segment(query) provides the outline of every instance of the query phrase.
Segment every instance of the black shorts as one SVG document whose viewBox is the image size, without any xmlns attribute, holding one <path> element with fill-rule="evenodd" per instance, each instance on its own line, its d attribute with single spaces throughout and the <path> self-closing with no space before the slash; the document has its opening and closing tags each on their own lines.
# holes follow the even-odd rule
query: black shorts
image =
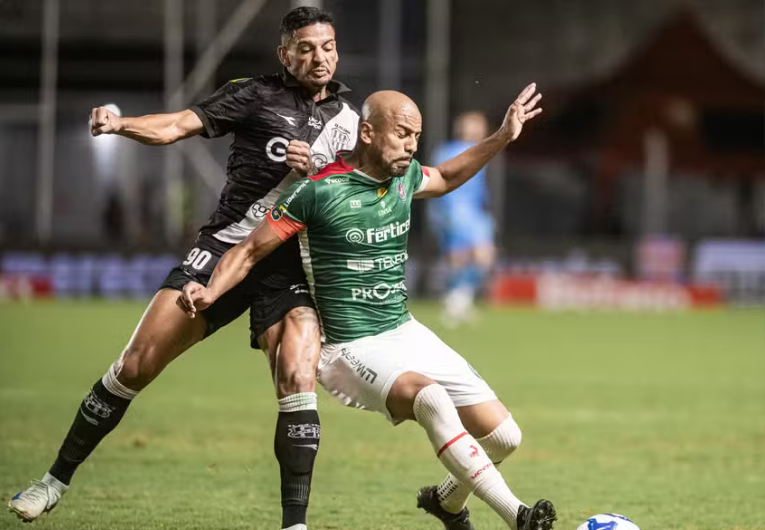
<svg viewBox="0 0 765 530">
<path fill-rule="evenodd" d="M 296 238 L 292 238 L 279 247 L 271 254 L 256 264 L 243 281 L 221 296 L 213 305 L 202 311 L 207 325 L 206 337 L 233 321 L 249 309 L 250 315 L 251 347 L 259 348 L 257 338 L 270 327 L 280 321 L 291 310 L 297 307 L 314 307 L 300 260 L 299 246 Z M 200 234 L 183 262 L 177 267 L 172 269 L 160 287 L 181 290 L 191 280 L 206 286 L 216 265 L 225 251 L 233 246 L 206 234 Z"/>
</svg>

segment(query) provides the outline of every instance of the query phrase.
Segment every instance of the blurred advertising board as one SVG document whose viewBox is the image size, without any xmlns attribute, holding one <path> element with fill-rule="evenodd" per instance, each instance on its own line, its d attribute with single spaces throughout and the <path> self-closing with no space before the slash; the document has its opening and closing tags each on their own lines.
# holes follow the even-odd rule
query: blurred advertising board
<svg viewBox="0 0 765 530">
<path fill-rule="evenodd" d="M 751 240 L 704 240 L 697 245 L 694 252 L 692 270 L 692 277 L 694 281 L 718 286 L 725 294 L 727 299 L 738 305 L 765 305 L 765 241 Z"/>
<path fill-rule="evenodd" d="M 683 280 L 686 269 L 686 246 L 680 239 L 668 236 L 650 236 L 637 242 L 634 256 L 636 276 L 641 279 L 654 281 L 675 282 Z"/>
<path fill-rule="evenodd" d="M 100 296 L 107 298 L 140 298 L 153 295 L 169 271 L 180 262 L 177 256 L 166 254 L 139 254 L 128 257 L 116 254 L 99 255 L 59 253 L 50 256 L 34 252 L 7 252 L 0 255 L 0 299 L 17 299 L 55 297 L 59 298 Z"/>
<path fill-rule="evenodd" d="M 723 304 L 722 292 L 714 286 L 686 285 L 670 282 L 619 279 L 610 277 L 557 274 L 529 275 L 500 274 L 495 277 L 489 290 L 489 299 L 492 303 L 526 305 L 552 310 L 611 310 L 662 311 L 717 307 Z"/>
</svg>

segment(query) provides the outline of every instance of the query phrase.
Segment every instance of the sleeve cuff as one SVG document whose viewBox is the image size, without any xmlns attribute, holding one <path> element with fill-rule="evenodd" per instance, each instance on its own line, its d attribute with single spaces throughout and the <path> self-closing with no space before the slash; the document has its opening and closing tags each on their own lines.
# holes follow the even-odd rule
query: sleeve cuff
<svg viewBox="0 0 765 530">
<path fill-rule="evenodd" d="M 427 188 L 430 179 L 429 174 L 426 167 L 422 167 L 422 180 L 418 188 L 414 192 L 414 196 L 421 193 Z"/>
<path fill-rule="evenodd" d="M 190 107 L 190 110 L 194 112 L 200 119 L 203 125 L 204 130 L 201 134 L 202 137 L 207 138 L 216 138 L 215 130 L 212 123 L 206 114 L 201 107 L 195 105 Z"/>
<path fill-rule="evenodd" d="M 275 233 L 282 241 L 286 241 L 297 233 L 305 229 L 307 227 L 302 223 L 298 222 L 285 213 L 276 219 L 275 220 L 273 215 L 274 211 L 272 210 L 265 218 Z"/>
</svg>

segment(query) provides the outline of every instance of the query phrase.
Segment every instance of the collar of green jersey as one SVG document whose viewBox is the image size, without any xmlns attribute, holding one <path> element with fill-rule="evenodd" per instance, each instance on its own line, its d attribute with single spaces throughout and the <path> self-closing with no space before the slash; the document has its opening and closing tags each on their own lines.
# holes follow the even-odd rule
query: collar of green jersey
<svg viewBox="0 0 765 530">
<path fill-rule="evenodd" d="M 351 166 L 346 162 L 345 158 L 350 155 L 352 151 L 345 150 L 337 152 L 336 156 L 336 161 L 347 174 L 352 172 L 376 184 L 383 184 L 387 183 L 395 177 L 389 176 L 385 178 L 381 179 L 376 178 L 363 172 L 357 168 Z"/>
</svg>

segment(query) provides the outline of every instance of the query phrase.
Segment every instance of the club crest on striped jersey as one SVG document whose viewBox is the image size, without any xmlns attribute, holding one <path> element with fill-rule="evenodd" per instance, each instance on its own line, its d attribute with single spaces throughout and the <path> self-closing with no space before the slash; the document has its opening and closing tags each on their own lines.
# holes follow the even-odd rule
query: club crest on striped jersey
<svg viewBox="0 0 765 530">
<path fill-rule="evenodd" d="M 335 124 L 335 125 L 331 132 L 330 145 L 334 153 L 335 152 L 346 150 L 351 141 L 351 131 L 347 129 L 339 124 Z"/>
</svg>

